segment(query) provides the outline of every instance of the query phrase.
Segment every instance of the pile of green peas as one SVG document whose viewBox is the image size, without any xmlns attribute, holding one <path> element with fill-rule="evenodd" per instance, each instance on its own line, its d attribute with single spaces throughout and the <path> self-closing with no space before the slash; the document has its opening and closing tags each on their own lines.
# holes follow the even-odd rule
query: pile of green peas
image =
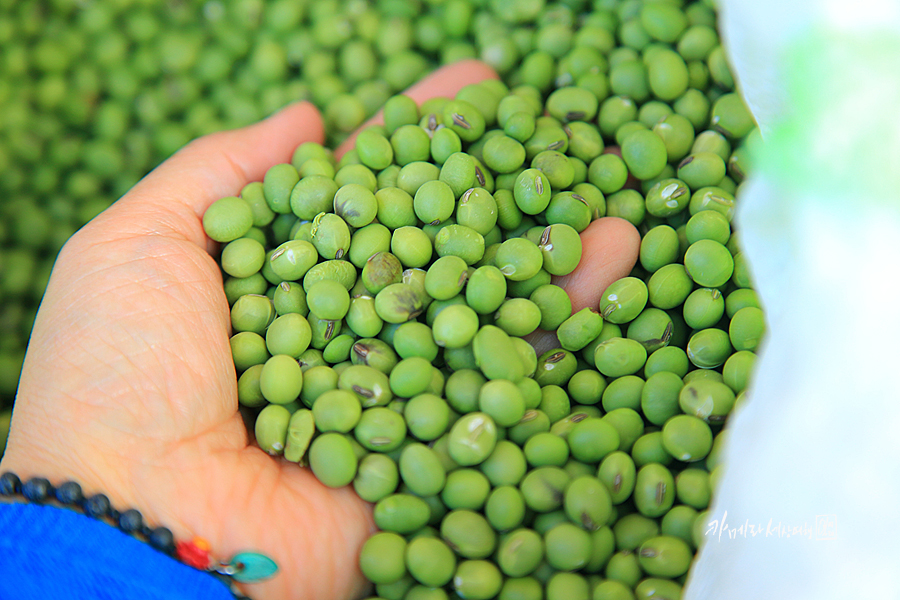
<svg viewBox="0 0 900 600">
<path fill-rule="evenodd" d="M 241 403 L 256 414 L 257 442 L 270 453 L 309 466 L 327 486 L 349 485 L 374 505 L 380 530 L 364 547 L 360 564 L 381 598 L 594 598 L 676 598 L 703 531 L 698 531 L 715 479 L 724 421 L 744 394 L 765 325 L 731 222 L 757 129 L 734 89 L 710 2 L 673 0 L 316 0 L 161 1 L 0 0 L 0 93 L 6 116 L 0 139 L 1 188 L 9 198 L 0 213 L 0 402 L 11 403 L 33 317 L 56 253 L 69 235 L 173 151 L 197 135 L 250 123 L 293 100 L 310 99 L 323 111 L 332 147 L 385 103 L 385 126 L 361 134 L 356 149 L 337 162 L 325 147 L 302 145 L 292 161 L 209 210 L 207 232 L 223 244 L 222 262 L 234 329 L 232 342 Z M 600 216 L 625 217 L 641 232 L 640 260 L 629 277 L 610 285 L 599 306 L 572 314 L 567 294 L 552 281 L 579 262 L 578 233 Z M 395 94 L 438 65 L 473 56 L 495 67 L 503 80 L 468 87 L 452 100 L 436 99 L 420 107 Z M 560 347 L 539 357 L 521 337 L 539 328 L 557 332 Z"/>
<path fill-rule="evenodd" d="M 373 507 L 378 531 L 362 547 L 359 565 L 381 599 L 593 599 L 678 598 L 696 549 L 716 479 L 724 422 L 746 391 L 765 324 L 732 228 L 736 192 L 747 168 L 741 151 L 756 126 L 735 93 L 649 75 L 661 59 L 668 74 L 690 29 L 687 14 L 671 4 L 636 4 L 648 48 L 616 47 L 634 73 L 620 79 L 612 65 L 606 95 L 593 88 L 565 84 L 546 93 L 531 83 L 487 81 L 465 87 L 453 98 L 433 98 L 419 106 L 407 96 L 392 96 L 384 106 L 384 125 L 366 128 L 339 162 L 328 149 L 310 142 L 298 147 L 291 162 L 270 168 L 265 179 L 213 204 L 203 219 L 208 236 L 223 244 L 221 261 L 234 332 L 231 343 L 241 404 L 255 415 L 255 439 L 266 452 L 306 466 L 328 487 L 350 486 Z M 604 215 L 627 219 L 642 232 L 639 260 L 631 274 L 604 289 L 599 305 L 574 312 L 569 297 L 552 277 L 570 274 L 581 260 L 581 232 Z M 538 356 L 525 337 L 539 329 L 555 332 L 560 346 Z M 644 85 L 643 105 L 631 98 Z"/>
</svg>

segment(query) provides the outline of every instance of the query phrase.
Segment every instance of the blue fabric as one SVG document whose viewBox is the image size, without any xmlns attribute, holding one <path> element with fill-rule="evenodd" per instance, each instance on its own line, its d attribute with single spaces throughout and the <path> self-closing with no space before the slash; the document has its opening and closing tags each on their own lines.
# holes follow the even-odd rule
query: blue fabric
<svg viewBox="0 0 900 600">
<path fill-rule="evenodd" d="M 234 598 L 226 586 L 209 575 L 187 566 L 155 550 L 147 544 L 129 536 L 109 525 L 68 509 L 30 504 L 0 504 L 0 599 L 31 600 L 229 600 Z"/>
</svg>

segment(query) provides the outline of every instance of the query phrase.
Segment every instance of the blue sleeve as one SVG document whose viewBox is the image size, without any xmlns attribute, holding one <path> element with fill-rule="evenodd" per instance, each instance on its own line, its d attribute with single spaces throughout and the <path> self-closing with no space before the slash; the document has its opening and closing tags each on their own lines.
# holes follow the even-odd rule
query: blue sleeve
<svg viewBox="0 0 900 600">
<path fill-rule="evenodd" d="M 67 509 L 30 504 L 0 504 L 0 599 L 139 600 L 233 600 L 233 596 L 224 584 L 212 576 L 187 566 L 107 524 Z"/>
</svg>

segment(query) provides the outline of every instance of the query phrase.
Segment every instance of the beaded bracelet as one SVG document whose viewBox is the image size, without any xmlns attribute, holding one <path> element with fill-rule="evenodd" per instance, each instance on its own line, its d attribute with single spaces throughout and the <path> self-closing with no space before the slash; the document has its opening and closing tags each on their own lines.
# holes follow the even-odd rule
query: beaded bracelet
<svg viewBox="0 0 900 600">
<path fill-rule="evenodd" d="M 67 481 L 55 488 L 46 478 L 35 477 L 23 482 L 15 473 L 5 472 L 0 477 L 0 497 L 21 497 L 29 502 L 39 504 L 55 501 L 63 506 L 82 511 L 86 516 L 109 523 L 128 535 L 145 542 L 155 549 L 187 565 L 214 576 L 226 586 L 237 600 L 251 600 L 237 589 L 235 582 L 248 583 L 257 582 L 272 576 L 278 571 L 277 564 L 267 556 L 253 552 L 240 552 L 225 563 L 210 557 L 210 545 L 202 538 L 196 537 L 190 541 L 176 542 L 171 531 L 165 527 L 150 528 L 144 521 L 140 512 L 135 509 L 119 511 L 112 507 L 108 497 L 101 493 L 85 497 L 79 484 L 73 481 Z"/>
</svg>

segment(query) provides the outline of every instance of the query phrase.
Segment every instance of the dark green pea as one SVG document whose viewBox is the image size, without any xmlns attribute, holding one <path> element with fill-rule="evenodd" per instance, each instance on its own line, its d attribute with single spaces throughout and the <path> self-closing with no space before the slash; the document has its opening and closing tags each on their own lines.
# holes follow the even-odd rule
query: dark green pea
<svg viewBox="0 0 900 600">
<path fill-rule="evenodd" d="M 625 277 L 610 284 L 602 294 L 599 306 L 603 319 L 616 324 L 627 323 L 639 315 L 646 305 L 648 298 L 648 288 L 640 279 L 633 277 Z"/>
<path fill-rule="evenodd" d="M 395 283 L 387 286 L 375 295 L 375 309 L 379 317 L 387 323 L 403 323 L 418 316 L 423 310 L 422 296 L 413 285 L 402 283 Z"/>
<path fill-rule="evenodd" d="M 406 553 L 407 543 L 404 538 L 393 532 L 382 531 L 374 534 L 366 540 L 361 550 L 359 559 L 360 569 L 368 580 L 377 584 L 388 584 L 393 583 L 403 578 L 406 573 Z"/>
<path fill-rule="evenodd" d="M 630 497 L 635 485 L 635 465 L 632 459 L 627 453 L 619 451 L 613 451 L 603 458 L 598 468 L 597 477 L 606 487 L 609 493 L 612 504 L 620 504 Z"/>
<path fill-rule="evenodd" d="M 298 358 L 298 362 L 304 372 L 316 366 L 328 366 L 323 357 L 321 349 L 309 348 Z"/>
<path fill-rule="evenodd" d="M 667 465 L 671 464 L 673 457 L 665 448 L 662 441 L 662 433 L 659 431 L 653 431 L 640 436 L 635 442 L 631 449 L 631 454 L 635 464 L 639 469 L 648 464 L 654 463 L 662 465 Z"/>
<path fill-rule="evenodd" d="M 310 346 L 319 350 L 324 350 L 328 343 L 338 335 L 341 328 L 341 323 L 339 322 L 318 318 L 314 313 L 310 312 L 307 317 L 307 321 L 311 332 Z"/>
<path fill-rule="evenodd" d="M 662 516 L 671 508 L 675 494 L 675 483 L 670 471 L 658 463 L 652 463 L 644 466 L 638 471 L 633 498 L 638 511 L 645 516 L 653 518 Z"/>
<path fill-rule="evenodd" d="M 230 316 L 233 330 L 237 332 L 251 332 L 263 334 L 275 318 L 275 309 L 273 303 L 268 297 L 263 295 L 247 294 L 239 298 L 232 307 Z"/>
<path fill-rule="evenodd" d="M 451 224 L 441 229 L 437 234 L 434 241 L 434 248 L 437 254 L 442 257 L 450 255 L 457 256 L 463 259 L 467 265 L 473 265 L 483 258 L 485 245 L 483 236 L 472 228 L 457 224 Z"/>
<path fill-rule="evenodd" d="M 386 496 L 376 503 L 374 509 L 374 520 L 377 527 L 382 530 L 402 534 L 413 533 L 426 525 L 430 517 L 430 509 L 425 500 L 410 494 L 398 493 Z"/>
<path fill-rule="evenodd" d="M 610 453 L 616 450 L 620 444 L 620 435 L 613 425 L 600 419 L 588 418 L 574 425 L 567 436 L 567 440 L 572 457 L 580 461 L 590 463 L 597 463 Z"/>
<path fill-rule="evenodd" d="M 690 547 L 680 538 L 669 536 L 658 536 L 644 542 L 637 553 L 641 567 L 644 571 L 653 576 L 666 577 L 677 577 L 687 572 L 693 557 Z"/>
<path fill-rule="evenodd" d="M 555 569 L 566 571 L 576 570 L 585 566 L 590 558 L 592 547 L 592 542 L 590 534 L 576 525 L 569 523 L 560 523 L 548 531 L 544 537 L 546 560 Z"/>
<path fill-rule="evenodd" d="M 677 415 L 668 420 L 663 427 L 662 434 L 663 444 L 667 452 L 677 459 L 686 462 L 692 462 L 704 459 L 711 449 L 713 437 L 708 424 L 699 418 L 688 415 Z"/>
<path fill-rule="evenodd" d="M 465 558 L 476 559 L 485 558 L 493 553 L 497 543 L 497 536 L 485 517 L 478 513 L 470 510 L 461 509 L 448 512 L 445 516 L 440 527 L 441 536 L 456 553 Z"/>
<path fill-rule="evenodd" d="M 662 139 L 665 145 L 669 162 L 677 162 L 683 159 L 692 149 L 695 142 L 694 127 L 686 117 L 673 113 L 666 116 L 661 120 L 652 125 L 652 131 Z"/>
<path fill-rule="evenodd" d="M 711 491 L 709 473 L 701 469 L 693 468 L 682 470 L 676 477 L 676 493 L 679 501 L 692 507 L 698 510 L 704 510 L 709 506 Z"/>
<path fill-rule="evenodd" d="M 369 453 L 359 463 L 357 474 L 353 482 L 354 491 L 365 501 L 376 503 L 396 491 L 399 480 L 399 471 L 396 463 L 386 455 L 377 453 Z"/>
<path fill-rule="evenodd" d="M 687 353 L 688 357 L 694 365 L 702 369 L 713 369 L 721 366 L 733 352 L 728 333 L 716 328 L 709 328 L 698 331 L 691 336 L 687 346 Z"/>
<path fill-rule="evenodd" d="M 534 376 L 535 380 L 544 388 L 548 386 L 561 386 L 566 385 L 571 377 L 577 369 L 577 360 L 573 354 L 562 349 L 555 349 L 546 352 L 539 357 Z"/>
<path fill-rule="evenodd" d="M 711 423 L 723 422 L 735 403 L 734 392 L 725 384 L 719 381 L 699 379 L 686 382 L 679 396 L 679 404 L 685 414 L 694 416 Z"/>
<path fill-rule="evenodd" d="M 274 456 L 280 456 L 284 451 L 291 414 L 284 406 L 273 404 L 265 407 L 258 415 L 255 424 L 255 437 L 261 449 Z"/>
<path fill-rule="evenodd" d="M 620 518 L 613 527 L 613 532 L 615 536 L 617 550 L 621 551 L 626 550 L 633 551 L 637 549 L 647 540 L 659 535 L 660 531 L 660 525 L 654 520 L 646 517 L 638 513 L 631 513 Z"/>
<path fill-rule="evenodd" d="M 358 460 L 349 439 L 342 434 L 332 432 L 322 434 L 314 439 L 309 449 L 309 464 L 316 478 L 328 487 L 337 488 L 350 484 L 356 475 Z"/>
<path fill-rule="evenodd" d="M 363 447 L 374 452 L 389 452 L 398 448 L 404 440 L 406 435 L 406 426 L 403 416 L 390 409 L 382 407 L 374 407 L 364 411 L 354 432 L 355 437 Z"/>
<path fill-rule="evenodd" d="M 675 308 L 683 304 L 693 289 L 693 281 L 684 266 L 679 263 L 674 263 L 663 266 L 653 273 L 647 284 L 648 300 L 654 307 L 666 310 Z"/>
<path fill-rule="evenodd" d="M 502 574 L 494 563 L 484 560 L 466 560 L 459 563 L 453 579 L 453 587 L 457 595 L 468 600 L 488 600 L 497 596 L 503 584 Z"/>
<path fill-rule="evenodd" d="M 388 285 L 396 283 L 400 283 L 403 267 L 397 257 L 388 252 L 378 252 L 369 257 L 362 269 L 361 279 L 366 288 L 371 294 L 376 295 Z"/>
</svg>

